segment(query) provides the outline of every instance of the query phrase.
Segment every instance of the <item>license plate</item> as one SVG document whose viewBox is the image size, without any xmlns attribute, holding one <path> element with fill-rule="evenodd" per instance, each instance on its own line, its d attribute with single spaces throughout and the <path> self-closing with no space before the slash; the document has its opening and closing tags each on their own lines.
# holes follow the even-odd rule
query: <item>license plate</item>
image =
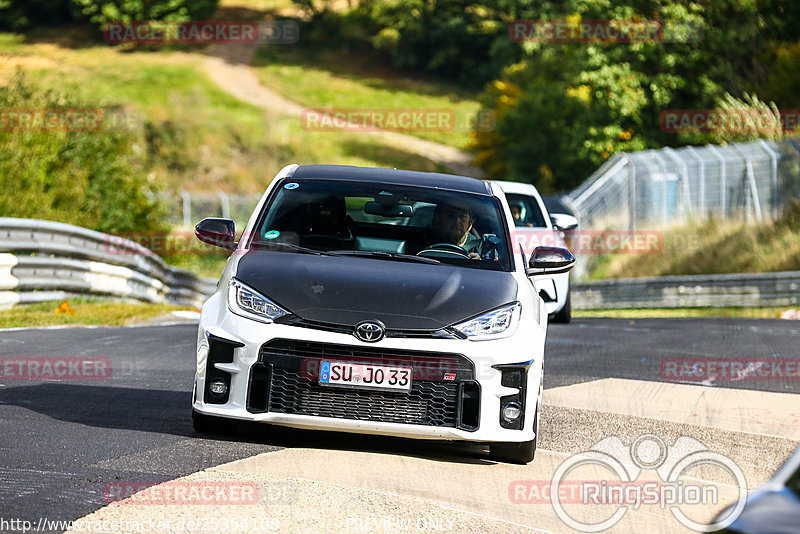
<svg viewBox="0 0 800 534">
<path fill-rule="evenodd" d="M 323 385 L 335 385 L 355 387 L 367 389 L 384 389 L 409 391 L 411 387 L 412 375 L 412 368 L 371 365 L 331 361 L 322 361 L 320 366 L 319 383 Z"/>
</svg>

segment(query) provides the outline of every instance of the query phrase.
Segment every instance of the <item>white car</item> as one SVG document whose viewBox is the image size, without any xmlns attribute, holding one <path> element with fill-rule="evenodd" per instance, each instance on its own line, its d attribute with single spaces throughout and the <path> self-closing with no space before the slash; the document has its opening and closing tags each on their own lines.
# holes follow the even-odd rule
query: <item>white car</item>
<svg viewBox="0 0 800 534">
<path fill-rule="evenodd" d="M 284 167 L 270 184 L 236 244 L 233 220 L 205 219 L 196 226 L 196 235 L 203 241 L 233 250 L 214 294 L 204 303 L 198 331 L 196 375 L 193 396 L 193 423 L 197 432 L 221 432 L 232 419 L 302 428 L 487 443 L 494 459 L 526 463 L 534 458 L 541 400 L 547 311 L 529 276 L 569 271 L 575 259 L 567 249 L 540 247 L 528 259 L 511 248 L 512 215 L 498 184 L 465 177 L 399 170 L 317 165 Z"/>
<path fill-rule="evenodd" d="M 505 193 L 515 223 L 517 239 L 526 254 L 530 255 L 537 246 L 547 246 L 569 248 L 562 233 L 575 230 L 578 225 L 577 219 L 571 215 L 560 213 L 549 214 L 543 201 L 537 190 L 532 184 L 503 181 L 497 181 Z M 537 277 L 537 284 L 553 323 L 569 323 L 571 319 L 570 273 Z"/>
</svg>

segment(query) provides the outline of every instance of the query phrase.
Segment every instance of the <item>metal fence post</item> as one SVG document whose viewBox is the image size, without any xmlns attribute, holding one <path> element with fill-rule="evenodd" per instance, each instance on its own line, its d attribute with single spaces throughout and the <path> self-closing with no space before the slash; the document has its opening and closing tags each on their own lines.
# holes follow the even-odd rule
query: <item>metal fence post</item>
<svg viewBox="0 0 800 534">
<path fill-rule="evenodd" d="M 683 204 L 682 210 L 684 214 L 693 214 L 694 211 L 691 200 L 691 195 L 688 182 L 688 167 L 685 161 L 679 157 L 675 151 L 669 147 L 664 148 L 665 153 L 669 154 L 672 159 L 676 161 L 681 170 L 681 177 L 680 182 L 681 196 Z"/>
<path fill-rule="evenodd" d="M 628 211 L 629 221 L 628 225 L 630 233 L 634 233 L 636 230 L 636 170 L 633 161 L 627 153 L 623 152 L 621 154 L 629 168 L 628 178 L 629 182 L 628 203 Z"/>
<path fill-rule="evenodd" d="M 187 228 L 191 226 L 191 196 L 187 191 L 183 191 L 179 194 L 181 194 L 182 200 L 183 222 L 183 227 Z"/>
<path fill-rule="evenodd" d="M 694 157 L 698 163 L 699 167 L 699 195 L 698 193 L 699 210 L 704 219 L 707 215 L 706 211 L 705 192 L 705 169 L 703 160 L 696 152 L 692 146 L 687 146 L 688 152 Z"/>
<path fill-rule="evenodd" d="M 799 160 L 800 160 L 800 145 L 797 144 L 796 140 L 792 139 L 787 139 L 789 145 L 797 151 Z M 798 198 L 800 198 L 800 172 L 798 172 Z"/>
<path fill-rule="evenodd" d="M 230 199 L 229 195 L 222 191 L 218 191 L 217 194 L 220 200 L 222 214 L 222 218 L 230 219 Z"/>
<path fill-rule="evenodd" d="M 772 200 L 772 216 L 773 220 L 778 218 L 779 205 L 778 164 L 779 155 L 765 140 L 761 139 L 759 141 L 761 145 L 770 155 L 773 185 Z"/>
<path fill-rule="evenodd" d="M 751 202 L 754 206 L 755 215 L 758 222 L 763 222 L 763 217 L 760 202 L 760 197 L 758 193 L 752 162 L 752 161 L 741 148 L 738 143 L 733 143 L 732 145 L 742 156 L 745 162 L 745 183 L 749 191 L 749 195 L 746 195 L 747 216 L 749 219 L 750 215 L 749 205 Z"/>
<path fill-rule="evenodd" d="M 721 165 L 720 169 L 721 183 L 721 209 L 723 218 L 727 217 L 727 187 L 726 164 L 725 159 L 719 151 L 716 146 L 712 145 L 705 145 L 719 160 Z"/>
</svg>

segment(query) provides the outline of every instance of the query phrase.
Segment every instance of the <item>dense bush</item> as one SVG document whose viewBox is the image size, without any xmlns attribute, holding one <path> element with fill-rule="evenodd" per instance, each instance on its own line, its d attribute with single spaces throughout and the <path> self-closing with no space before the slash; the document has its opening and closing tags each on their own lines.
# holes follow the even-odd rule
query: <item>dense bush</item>
<svg viewBox="0 0 800 534">
<path fill-rule="evenodd" d="M 117 128 L 102 127 L 96 131 L 59 128 L 50 130 L 40 127 L 13 127 L 8 110 L 45 110 L 88 109 L 94 107 L 64 95 L 36 89 L 19 72 L 9 85 L 0 86 L 0 107 L 6 114 L 0 130 L 0 188 L 4 193 L 0 197 L 0 212 L 3 216 L 37 218 L 66 222 L 104 232 L 163 231 L 164 208 L 157 199 L 157 188 L 148 178 L 137 153 L 142 132 L 132 132 Z"/>
<path fill-rule="evenodd" d="M 25 30 L 37 25 L 55 25 L 73 20 L 77 13 L 71 0 L 0 0 L 0 29 L 17 31 Z"/>
<path fill-rule="evenodd" d="M 71 0 L 83 16 L 88 17 L 91 22 L 101 26 L 107 22 L 118 21 L 153 20 L 159 20 L 175 22 L 190 20 L 201 20 L 209 18 L 217 8 L 219 0 Z"/>
<path fill-rule="evenodd" d="M 13 30 L 27 30 L 33 27 L 54 25 L 72 21 L 88 20 L 101 28 L 106 22 L 113 21 L 151 20 L 179 21 L 208 19 L 216 10 L 220 0 L 0 0 L 0 29 Z"/>
</svg>

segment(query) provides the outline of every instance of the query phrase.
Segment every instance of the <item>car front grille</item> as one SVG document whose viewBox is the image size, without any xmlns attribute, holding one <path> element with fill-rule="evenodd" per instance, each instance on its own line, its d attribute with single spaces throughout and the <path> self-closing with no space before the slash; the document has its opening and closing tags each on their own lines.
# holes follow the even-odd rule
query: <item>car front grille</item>
<svg viewBox="0 0 800 534">
<path fill-rule="evenodd" d="M 471 362 L 461 355 L 389 350 L 291 340 L 274 340 L 261 347 L 259 360 L 251 369 L 247 409 L 253 413 L 269 412 L 355 420 L 444 427 L 455 427 L 471 431 L 478 428 L 479 389 Z M 350 362 L 414 367 L 411 391 L 380 391 L 323 385 L 318 384 L 318 365 L 324 358 Z M 451 380 L 444 380 L 446 374 Z"/>
<path fill-rule="evenodd" d="M 272 388 L 269 403 L 269 411 L 274 412 L 358 420 L 450 427 L 455 427 L 457 423 L 457 407 L 458 385 L 453 383 L 414 382 L 410 392 L 381 392 L 324 386 L 286 370 L 276 368 L 273 373 Z"/>
</svg>

